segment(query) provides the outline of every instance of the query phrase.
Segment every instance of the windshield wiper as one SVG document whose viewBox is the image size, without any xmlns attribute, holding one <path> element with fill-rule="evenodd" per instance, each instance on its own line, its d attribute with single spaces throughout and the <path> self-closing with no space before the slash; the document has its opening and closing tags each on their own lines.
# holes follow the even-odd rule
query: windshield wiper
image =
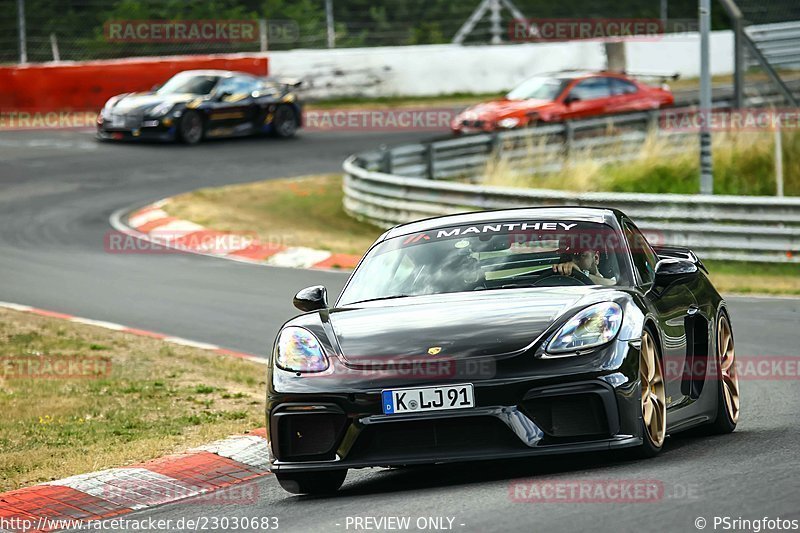
<svg viewBox="0 0 800 533">
<path fill-rule="evenodd" d="M 397 295 L 388 296 L 372 298 L 353 302 L 349 304 L 345 304 L 348 305 L 376 301 L 402 298 L 414 296 L 418 295 L 404 294 L 399 294 Z"/>
</svg>

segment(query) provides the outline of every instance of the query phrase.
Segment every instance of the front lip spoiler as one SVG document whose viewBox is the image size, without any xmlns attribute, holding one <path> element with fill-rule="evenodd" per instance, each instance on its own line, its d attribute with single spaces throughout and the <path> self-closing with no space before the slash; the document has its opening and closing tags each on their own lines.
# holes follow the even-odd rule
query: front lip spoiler
<svg viewBox="0 0 800 533">
<path fill-rule="evenodd" d="M 607 451 L 643 445 L 641 437 L 626 435 L 621 435 L 613 438 L 587 442 L 542 446 L 518 451 L 486 454 L 469 452 L 461 454 L 450 455 L 445 458 L 411 458 L 399 456 L 377 461 L 344 461 L 340 460 L 296 463 L 287 462 L 283 463 L 277 461 L 270 465 L 270 472 L 293 472 L 334 470 L 348 468 L 359 468 L 429 464 L 438 464 L 507 459 L 536 456 L 601 451 Z"/>
</svg>

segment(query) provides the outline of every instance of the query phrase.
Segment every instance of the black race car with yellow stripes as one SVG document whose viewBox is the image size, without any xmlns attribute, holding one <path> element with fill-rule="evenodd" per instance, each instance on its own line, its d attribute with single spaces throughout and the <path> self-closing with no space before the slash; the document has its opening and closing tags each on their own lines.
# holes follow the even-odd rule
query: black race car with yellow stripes
<svg viewBox="0 0 800 533">
<path fill-rule="evenodd" d="M 296 93 L 300 82 L 259 77 L 247 73 L 218 70 L 192 70 L 178 73 L 152 92 L 122 94 L 110 98 L 97 117 L 97 137 L 101 140 L 137 140 L 178 141 L 188 144 L 196 144 L 205 139 L 268 134 L 285 138 L 293 137 L 302 125 L 302 108 Z"/>
</svg>

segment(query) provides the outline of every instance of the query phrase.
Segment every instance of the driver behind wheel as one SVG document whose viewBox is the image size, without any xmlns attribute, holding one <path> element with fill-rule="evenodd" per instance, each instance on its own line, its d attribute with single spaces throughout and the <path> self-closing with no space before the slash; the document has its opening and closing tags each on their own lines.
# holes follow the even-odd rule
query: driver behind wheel
<svg viewBox="0 0 800 533">
<path fill-rule="evenodd" d="M 562 254 L 562 262 L 553 265 L 553 271 L 559 274 L 566 275 L 572 275 L 573 270 L 577 269 L 587 276 L 595 284 L 608 286 L 616 284 L 616 277 L 607 278 L 602 275 L 599 269 L 600 261 L 600 250 L 587 250 L 578 252 Z"/>
</svg>

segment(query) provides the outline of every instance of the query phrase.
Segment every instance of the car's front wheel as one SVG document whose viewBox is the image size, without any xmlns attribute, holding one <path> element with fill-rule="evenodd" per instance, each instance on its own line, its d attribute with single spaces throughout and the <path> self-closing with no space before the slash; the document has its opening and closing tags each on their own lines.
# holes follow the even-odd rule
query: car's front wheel
<svg viewBox="0 0 800 533">
<path fill-rule="evenodd" d="M 203 120 L 199 113 L 195 111 L 190 110 L 185 112 L 180 121 L 179 128 L 179 135 L 181 140 L 185 143 L 191 145 L 197 144 L 202 140 L 204 133 L 204 127 Z"/>
<path fill-rule="evenodd" d="M 347 469 L 316 472 L 288 473 L 276 472 L 275 475 L 282 488 L 288 492 L 295 494 L 304 494 L 313 495 L 333 493 L 339 489 L 343 483 L 347 473 Z"/>
<path fill-rule="evenodd" d="M 299 127 L 297 116 L 293 108 L 286 105 L 282 105 L 277 107 L 273 121 L 273 131 L 278 137 L 285 138 L 293 137 L 296 133 Z"/>
<path fill-rule="evenodd" d="M 643 438 L 643 444 L 636 449 L 639 456 L 647 458 L 657 455 L 662 449 L 666 435 L 666 409 L 665 386 L 661 359 L 657 343 L 649 329 L 644 329 L 641 340 L 639 373 L 641 389 L 641 414 Z"/>
</svg>

